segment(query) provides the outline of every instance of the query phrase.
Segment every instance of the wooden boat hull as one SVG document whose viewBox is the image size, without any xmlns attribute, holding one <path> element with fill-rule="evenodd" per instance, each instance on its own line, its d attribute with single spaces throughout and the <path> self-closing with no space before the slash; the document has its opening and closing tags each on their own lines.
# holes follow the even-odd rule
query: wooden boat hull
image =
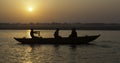
<svg viewBox="0 0 120 63">
<path fill-rule="evenodd" d="M 14 38 L 14 39 L 23 44 L 86 44 L 98 38 L 100 35 L 95 35 L 93 36 L 86 36 L 75 38 L 68 38 L 66 37 L 57 39 L 53 38 Z"/>
</svg>

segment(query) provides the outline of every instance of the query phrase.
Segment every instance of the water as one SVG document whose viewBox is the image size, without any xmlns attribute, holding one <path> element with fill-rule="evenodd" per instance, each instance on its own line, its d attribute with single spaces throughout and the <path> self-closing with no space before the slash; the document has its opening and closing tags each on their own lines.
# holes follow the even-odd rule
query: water
<svg viewBox="0 0 120 63">
<path fill-rule="evenodd" d="M 59 46 L 51 45 L 24 45 L 20 44 L 12 38 L 15 37 L 30 37 L 29 32 L 29 30 L 0 30 L 0 63 L 120 63 L 120 35 L 120 31 L 111 31 L 93 30 L 80 30 L 76 32 L 78 32 L 78 36 L 88 35 L 92 35 L 101 34 L 101 35 L 97 40 L 93 41 L 91 45 L 78 45 L 74 46 L 70 45 L 57 45 Z M 54 30 L 40 30 L 41 32 L 41 36 L 45 38 L 49 37 L 53 37 Z M 62 30 L 61 32 L 60 30 L 60 35 L 65 37 L 69 35 L 71 31 L 69 30 Z"/>
</svg>

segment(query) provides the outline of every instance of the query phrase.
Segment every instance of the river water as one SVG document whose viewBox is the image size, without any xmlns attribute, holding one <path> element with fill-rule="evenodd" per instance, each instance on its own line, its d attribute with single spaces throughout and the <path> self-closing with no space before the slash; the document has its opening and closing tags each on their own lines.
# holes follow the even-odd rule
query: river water
<svg viewBox="0 0 120 63">
<path fill-rule="evenodd" d="M 78 36 L 91 35 L 101 34 L 101 36 L 97 39 L 94 41 L 92 41 L 90 45 L 78 45 L 74 46 L 70 45 L 57 45 L 59 46 L 51 45 L 26 45 L 18 43 L 17 41 L 12 38 L 15 37 L 30 37 L 29 32 L 31 31 L 27 30 L 0 30 L 0 63 L 120 63 L 120 31 L 112 31 L 94 30 L 78 30 Z M 41 32 L 41 36 L 44 38 L 53 37 L 54 30 L 40 30 Z M 61 30 L 60 33 L 61 36 L 65 37 L 69 36 L 69 35 L 71 31 L 69 30 Z"/>
</svg>

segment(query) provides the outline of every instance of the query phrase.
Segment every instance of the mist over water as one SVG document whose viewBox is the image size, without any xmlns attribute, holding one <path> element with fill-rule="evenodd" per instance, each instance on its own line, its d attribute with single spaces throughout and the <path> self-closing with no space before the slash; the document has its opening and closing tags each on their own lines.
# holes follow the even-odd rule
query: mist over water
<svg viewBox="0 0 120 63">
<path fill-rule="evenodd" d="M 120 31 L 111 31 L 93 30 L 78 30 L 78 36 L 91 35 L 101 34 L 101 36 L 97 39 L 96 40 L 91 42 L 91 45 L 27 45 L 21 44 L 14 40 L 13 37 L 30 37 L 29 32 L 29 30 L 0 30 L 0 63 L 120 63 L 120 45 L 120 38 L 119 40 L 120 35 Z M 44 38 L 53 37 L 54 30 L 40 30 L 41 32 L 41 36 Z M 71 33 L 71 30 L 61 30 L 60 33 L 61 36 L 66 37 Z"/>
</svg>

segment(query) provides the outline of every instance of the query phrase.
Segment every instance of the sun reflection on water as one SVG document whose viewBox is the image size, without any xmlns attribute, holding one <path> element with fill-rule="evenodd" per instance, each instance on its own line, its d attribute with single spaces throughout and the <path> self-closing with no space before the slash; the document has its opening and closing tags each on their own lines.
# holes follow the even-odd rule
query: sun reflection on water
<svg viewBox="0 0 120 63">
<path fill-rule="evenodd" d="M 30 61 L 26 62 L 24 63 L 33 63 Z"/>
<path fill-rule="evenodd" d="M 27 47 L 24 52 L 25 52 L 24 59 L 26 59 L 22 62 L 25 63 L 32 63 L 32 59 L 31 61 L 32 57 L 31 55 L 32 51 L 32 48 L 31 47 Z"/>
<path fill-rule="evenodd" d="M 26 30 L 27 37 L 30 38 L 31 38 L 30 34 L 30 30 Z"/>
</svg>

